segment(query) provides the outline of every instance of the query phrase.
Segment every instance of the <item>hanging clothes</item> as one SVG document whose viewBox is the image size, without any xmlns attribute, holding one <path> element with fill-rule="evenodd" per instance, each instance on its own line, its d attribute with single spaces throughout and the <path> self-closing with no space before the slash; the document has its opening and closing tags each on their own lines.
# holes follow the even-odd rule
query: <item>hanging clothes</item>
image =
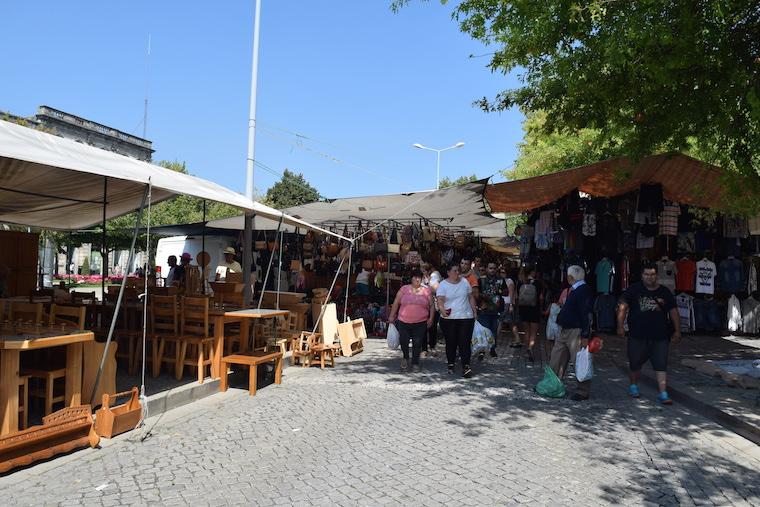
<svg viewBox="0 0 760 507">
<path fill-rule="evenodd" d="M 673 293 L 675 292 L 677 268 L 675 262 L 669 259 L 665 258 L 656 262 L 658 279 L 659 283 L 669 289 Z"/>
<path fill-rule="evenodd" d="M 709 294 L 714 294 L 714 282 L 717 275 L 717 269 L 715 263 L 707 259 L 703 259 L 696 263 L 696 267 L 697 271 L 696 276 L 696 293 Z"/>
<path fill-rule="evenodd" d="M 694 308 L 694 297 L 684 293 L 682 293 L 676 296 L 676 302 L 679 314 L 681 331 L 686 332 L 693 332 L 696 328 L 696 322 Z"/>
<path fill-rule="evenodd" d="M 614 274 L 614 263 L 606 257 L 598 262 L 595 268 L 596 284 L 596 289 L 597 293 L 608 294 L 612 291 L 612 281 Z"/>
<path fill-rule="evenodd" d="M 583 214 L 582 229 L 582 234 L 588 237 L 592 237 L 596 236 L 597 232 L 597 218 L 596 214 L 589 212 Z"/>
<path fill-rule="evenodd" d="M 678 202 L 664 201 L 663 210 L 660 216 L 659 223 L 659 231 L 660 235 L 675 236 L 678 234 L 678 218 L 681 212 L 680 206 Z"/>
<path fill-rule="evenodd" d="M 550 248 L 552 241 L 552 227 L 554 212 L 550 210 L 540 211 L 539 217 L 534 226 L 534 237 L 536 248 L 540 250 L 547 250 Z"/>
<path fill-rule="evenodd" d="M 750 260 L 747 272 L 747 291 L 749 295 L 758 290 L 758 275 L 756 266 L 752 259 Z"/>
<path fill-rule="evenodd" d="M 728 325 L 728 330 L 732 332 L 741 331 L 743 326 L 741 308 L 739 300 L 735 295 L 732 295 L 728 301 L 727 317 Z"/>
<path fill-rule="evenodd" d="M 754 334 L 758 334 L 760 331 L 760 302 L 750 296 L 750 297 L 741 302 L 742 324 L 743 333 Z"/>
<path fill-rule="evenodd" d="M 723 236 L 726 238 L 745 238 L 749 236 L 749 228 L 747 219 L 742 217 L 737 217 L 725 216 L 723 222 Z"/>
<path fill-rule="evenodd" d="M 681 291 L 694 291 L 695 287 L 696 269 L 696 261 L 686 258 L 676 261 L 676 290 Z"/>
<path fill-rule="evenodd" d="M 744 289 L 743 266 L 741 261 L 734 257 L 729 257 L 720 262 L 718 269 L 718 288 L 729 293 L 735 293 L 740 292 Z"/>
<path fill-rule="evenodd" d="M 594 306 L 594 311 L 598 330 L 610 332 L 616 330 L 616 315 L 617 299 L 612 294 L 604 294 L 597 297 Z"/>
</svg>

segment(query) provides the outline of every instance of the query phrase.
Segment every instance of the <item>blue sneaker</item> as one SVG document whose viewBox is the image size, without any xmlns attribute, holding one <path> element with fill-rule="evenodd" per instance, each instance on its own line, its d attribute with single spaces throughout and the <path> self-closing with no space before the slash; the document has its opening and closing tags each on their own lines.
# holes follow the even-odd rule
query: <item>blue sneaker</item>
<svg viewBox="0 0 760 507">
<path fill-rule="evenodd" d="M 658 402 L 663 405 L 672 405 L 673 403 L 672 399 L 668 395 L 667 391 L 663 391 L 658 394 L 657 399 Z"/>
<path fill-rule="evenodd" d="M 640 392 L 639 387 L 635 384 L 631 384 L 629 387 L 629 396 L 633 398 L 639 398 L 640 396 Z"/>
</svg>

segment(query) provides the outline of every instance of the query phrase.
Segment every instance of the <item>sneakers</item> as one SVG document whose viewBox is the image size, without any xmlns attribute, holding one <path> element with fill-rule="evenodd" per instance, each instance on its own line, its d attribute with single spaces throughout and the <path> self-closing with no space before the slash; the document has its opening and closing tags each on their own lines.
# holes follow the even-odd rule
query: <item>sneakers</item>
<svg viewBox="0 0 760 507">
<path fill-rule="evenodd" d="M 640 392 L 639 387 L 635 384 L 631 384 L 629 387 L 628 392 L 629 390 L 629 396 L 633 398 L 639 398 L 640 396 Z"/>
<path fill-rule="evenodd" d="M 466 378 L 470 378 L 472 375 L 472 371 L 469 365 L 463 367 L 463 377 Z"/>
<path fill-rule="evenodd" d="M 658 402 L 663 405 L 672 405 L 673 403 L 672 399 L 668 395 L 667 391 L 663 391 L 658 394 L 657 399 Z"/>
<path fill-rule="evenodd" d="M 485 356 L 485 352 L 482 352 L 482 351 L 478 354 L 477 358 L 478 362 L 482 362 L 484 360 Z"/>
<path fill-rule="evenodd" d="M 402 359 L 401 362 L 401 366 L 400 366 L 402 371 L 406 371 L 408 368 L 408 360 L 406 359 Z"/>
</svg>

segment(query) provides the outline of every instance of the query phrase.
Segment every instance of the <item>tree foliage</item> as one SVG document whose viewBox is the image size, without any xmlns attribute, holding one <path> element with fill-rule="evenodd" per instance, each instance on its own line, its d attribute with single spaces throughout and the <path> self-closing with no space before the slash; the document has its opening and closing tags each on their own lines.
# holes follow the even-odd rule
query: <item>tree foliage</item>
<svg viewBox="0 0 760 507">
<path fill-rule="evenodd" d="M 760 162 L 760 9 L 756 0 L 697 0 L 685 3 L 668 0 L 548 0 L 540 2 L 493 0 L 460 0 L 455 7 L 453 15 L 463 32 L 495 49 L 489 67 L 496 73 L 520 72 L 521 86 L 476 102 L 486 111 L 498 111 L 517 106 L 527 112 L 545 111 L 544 131 L 580 135 L 584 129 L 594 129 L 600 146 L 617 142 L 621 152 L 635 157 L 665 150 L 682 151 L 695 150 L 707 161 L 752 177 L 756 183 Z M 396 9 L 410 0 L 396 0 L 392 5 Z"/>
<path fill-rule="evenodd" d="M 320 195 L 316 188 L 309 184 L 301 173 L 297 174 L 285 168 L 282 178 L 269 188 L 263 201 L 266 204 L 277 209 L 281 209 L 317 201 L 319 200 Z"/>
<path fill-rule="evenodd" d="M 475 174 L 471 175 L 464 175 L 457 178 L 453 180 L 447 177 L 442 178 L 439 182 L 439 188 L 445 188 L 464 184 L 479 180 Z"/>
</svg>

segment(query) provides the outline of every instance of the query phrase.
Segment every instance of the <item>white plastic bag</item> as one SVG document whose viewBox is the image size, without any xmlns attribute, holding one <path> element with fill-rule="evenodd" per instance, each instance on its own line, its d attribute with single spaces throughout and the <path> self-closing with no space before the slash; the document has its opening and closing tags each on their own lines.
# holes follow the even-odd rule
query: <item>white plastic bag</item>
<svg viewBox="0 0 760 507">
<path fill-rule="evenodd" d="M 477 354 L 482 351 L 488 350 L 493 343 L 493 336 L 490 330 L 475 320 L 471 342 L 471 350 L 472 354 Z"/>
<path fill-rule="evenodd" d="M 576 379 L 580 382 L 591 380 L 593 376 L 593 371 L 592 354 L 589 352 L 587 347 L 583 347 L 576 355 L 575 366 Z"/>
<path fill-rule="evenodd" d="M 400 346 L 400 336 L 398 331 L 396 327 L 393 323 L 390 323 L 388 327 L 387 334 L 387 345 L 389 349 L 394 350 L 398 349 Z"/>
</svg>

